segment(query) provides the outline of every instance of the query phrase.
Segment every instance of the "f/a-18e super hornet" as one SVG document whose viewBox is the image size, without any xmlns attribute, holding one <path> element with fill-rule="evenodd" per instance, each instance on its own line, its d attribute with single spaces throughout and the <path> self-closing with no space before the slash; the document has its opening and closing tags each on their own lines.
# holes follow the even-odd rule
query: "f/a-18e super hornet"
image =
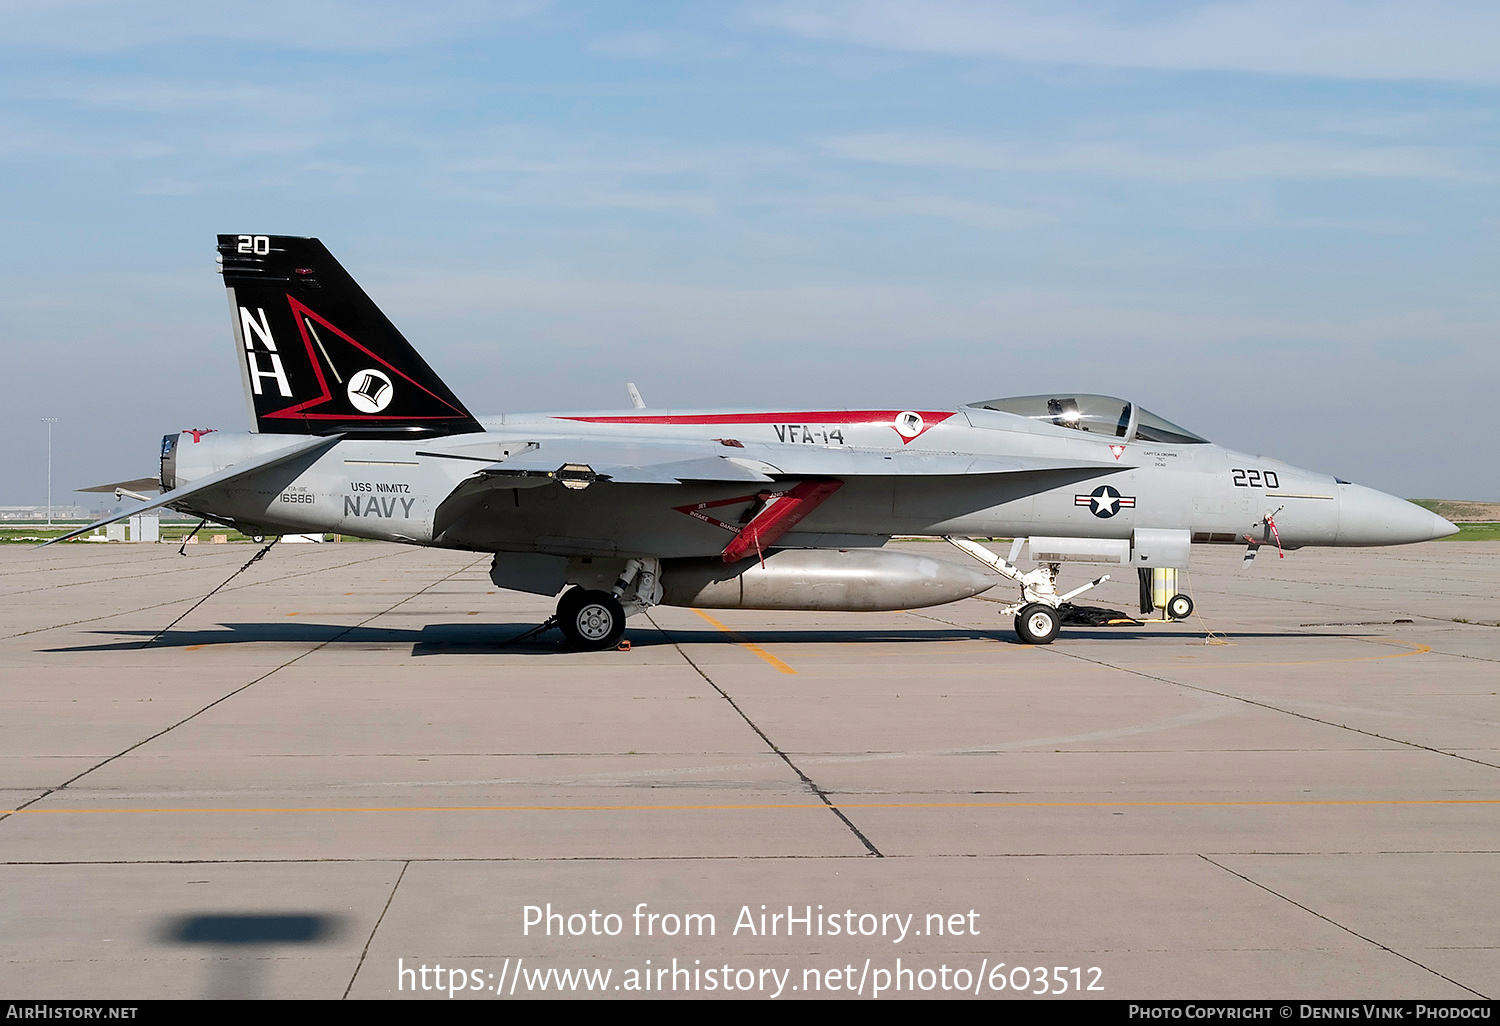
<svg viewBox="0 0 1500 1026">
<path fill-rule="evenodd" d="M 374 539 L 493 553 L 492 580 L 501 587 L 557 597 L 557 623 L 573 647 L 606 648 L 621 640 L 627 617 L 657 604 L 713 608 L 893 611 L 972 597 L 1007 578 L 1020 586 L 1019 601 L 1003 607 L 1024 642 L 1045 644 L 1058 634 L 1061 605 L 1097 582 L 1060 594 L 1056 579 L 1064 561 L 1111 562 L 1146 573 L 1188 566 L 1191 543 L 1244 545 L 1248 561 L 1260 546 L 1372 546 L 1424 541 L 1456 532 L 1450 522 L 1394 496 L 1268 458 L 1223 448 L 1120 398 L 1066 393 L 985 400 L 950 409 L 649 411 L 473 416 L 316 238 L 222 234 L 217 250 L 253 432 L 180 431 L 162 439 L 159 478 L 118 485 L 125 492 L 160 488 L 160 497 L 64 537 L 158 506 L 193 513 L 257 534 L 337 532 Z M 973 558 L 964 564 L 882 549 L 892 535 L 945 537 Z M 1193 611 L 1189 596 L 1170 592 L 1153 601 L 1177 620 Z M 1017 538 L 1007 560 L 970 540 L 976 537 Z M 1015 565 L 1028 539 L 1034 570 Z"/>
</svg>

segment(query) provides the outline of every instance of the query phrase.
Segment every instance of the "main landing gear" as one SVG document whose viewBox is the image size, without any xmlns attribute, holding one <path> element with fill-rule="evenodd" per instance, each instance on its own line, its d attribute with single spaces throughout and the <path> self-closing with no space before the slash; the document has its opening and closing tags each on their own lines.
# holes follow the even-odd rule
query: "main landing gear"
<svg viewBox="0 0 1500 1026">
<path fill-rule="evenodd" d="M 568 647 L 576 650 L 595 651 L 617 647 L 623 638 L 627 617 L 655 605 L 661 598 L 659 562 L 655 558 L 630 559 L 611 590 L 591 589 L 575 585 L 564 591 L 558 600 L 555 619 Z"/>
<path fill-rule="evenodd" d="M 557 624 L 570 648 L 586 650 L 599 650 L 614 647 L 624 635 L 626 616 L 622 603 L 611 593 L 574 586 L 565 591 L 559 600 L 556 613 Z"/>
</svg>

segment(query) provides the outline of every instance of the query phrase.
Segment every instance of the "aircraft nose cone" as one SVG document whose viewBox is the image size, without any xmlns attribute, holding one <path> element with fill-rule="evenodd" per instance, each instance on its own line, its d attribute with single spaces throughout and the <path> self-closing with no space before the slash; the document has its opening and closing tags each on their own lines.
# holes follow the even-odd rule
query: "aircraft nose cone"
<svg viewBox="0 0 1500 1026">
<path fill-rule="evenodd" d="M 1338 533 L 1336 544 L 1353 546 L 1364 545 L 1391 545 L 1425 541 L 1454 534 L 1459 529 L 1447 520 L 1421 507 L 1391 495 L 1358 485 L 1341 486 Z"/>
</svg>

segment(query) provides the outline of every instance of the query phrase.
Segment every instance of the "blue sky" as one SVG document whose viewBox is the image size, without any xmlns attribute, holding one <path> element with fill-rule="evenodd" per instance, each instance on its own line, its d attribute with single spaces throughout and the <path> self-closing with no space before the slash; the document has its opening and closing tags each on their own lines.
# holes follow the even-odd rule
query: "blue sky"
<svg viewBox="0 0 1500 1026">
<path fill-rule="evenodd" d="M 185 427 L 245 428 L 225 301 L 211 259 L 217 232 L 318 235 L 476 412 L 621 407 L 633 379 L 653 406 L 930 407 L 1056 389 L 1122 394 L 1206 436 L 1406 495 L 1500 499 L 1487 414 L 1499 379 L 1500 109 L 1500 7 L 1477 3 L 1175 3 L 843 2 L 615 3 L 437 0 L 426 3 L 0 1 L 0 340 L 0 423 L 6 442 L 3 504 L 44 499 L 46 416 L 55 416 L 55 490 L 153 472 L 157 437 Z"/>
</svg>

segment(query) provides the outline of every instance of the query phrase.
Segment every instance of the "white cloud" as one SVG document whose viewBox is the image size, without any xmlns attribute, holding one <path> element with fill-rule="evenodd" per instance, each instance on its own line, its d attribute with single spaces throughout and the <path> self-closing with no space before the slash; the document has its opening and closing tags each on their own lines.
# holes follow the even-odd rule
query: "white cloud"
<svg viewBox="0 0 1500 1026">
<path fill-rule="evenodd" d="M 588 50 L 605 56 L 626 59 L 652 59 L 661 57 L 667 53 L 669 45 L 662 32 L 641 30 L 611 35 L 594 39 L 588 45 Z"/>
<path fill-rule="evenodd" d="M 108 140 L 82 139 L 76 135 L 46 127 L 33 127 L 20 123 L 0 120 L 0 156 L 74 157 L 104 162 L 117 161 L 148 161 L 174 155 L 179 147 L 146 139 Z"/>
<path fill-rule="evenodd" d="M 1495 40 L 1500 38 L 1500 6 L 1459 0 L 1237 0 L 1174 7 L 1161 14 L 1116 16 L 1075 3 L 1029 4 L 1003 0 L 817 0 L 769 5 L 753 12 L 753 21 L 801 36 L 891 50 L 1093 66 L 1174 70 L 1218 70 L 1350 79 L 1421 79 L 1500 84 L 1500 61 L 1495 60 Z"/>
<path fill-rule="evenodd" d="M 996 171 L 1081 174 L 1176 183 L 1268 179 L 1341 180 L 1364 179 L 1494 182 L 1494 173 L 1468 165 L 1464 151 L 1446 147 L 1362 146 L 1306 140 L 1232 143 L 1194 149 L 1176 145 L 1158 147 L 1114 141 L 1063 143 L 1009 143 L 957 136 L 891 132 L 838 136 L 825 141 L 828 150 L 846 159 L 901 166 Z"/>
<path fill-rule="evenodd" d="M 310 95 L 306 88 L 299 90 L 199 82 L 179 83 L 139 79 L 114 81 L 60 83 L 38 91 L 38 96 L 71 100 L 85 106 L 147 114 L 177 114 L 224 108 L 239 110 L 254 116 L 304 120 L 320 117 L 329 113 L 333 107 L 319 94 Z"/>
<path fill-rule="evenodd" d="M 713 197 L 679 189 L 650 190 L 606 183 L 586 185 L 557 182 L 524 182 L 506 187 L 485 187 L 462 184 L 445 188 L 442 193 L 446 199 L 536 211 L 612 210 L 651 214 L 709 217 L 719 211 L 718 201 Z"/>
<path fill-rule="evenodd" d="M 721 39 L 677 30 L 652 30 L 628 31 L 595 38 L 588 42 L 587 48 L 590 52 L 607 57 L 626 60 L 696 62 L 725 60 L 741 53 L 741 46 Z"/>
<path fill-rule="evenodd" d="M 767 194 L 741 197 L 744 205 L 776 210 L 804 217 L 846 217 L 863 220 L 906 217 L 952 221 L 969 226 L 1003 231 L 1035 227 L 1055 219 L 1050 213 L 1030 208 L 967 200 L 951 196 L 874 191 L 862 193 Z"/>
<path fill-rule="evenodd" d="M 182 197 L 200 195 L 204 190 L 203 183 L 196 181 L 187 181 L 179 178 L 167 177 L 158 177 L 146 181 L 131 191 L 138 195 L 173 197 Z"/>
<path fill-rule="evenodd" d="M 219 133 L 205 136 L 202 141 L 203 146 L 223 157 L 236 158 L 275 156 L 309 151 L 316 148 L 323 139 L 318 134 L 303 132 L 258 132 L 252 131 Z"/>
<path fill-rule="evenodd" d="M 678 147 L 623 144 L 618 139 L 604 137 L 583 141 L 565 141 L 516 133 L 515 137 L 485 148 L 485 153 L 452 161 L 443 168 L 447 172 L 470 174 L 499 173 L 503 174 L 566 175 L 587 177 L 693 175 L 713 177 L 736 177 L 789 165 L 803 159 L 789 149 L 767 146 Z"/>
<path fill-rule="evenodd" d="M 432 322 L 434 310 L 450 322 L 546 324 L 550 334 L 587 347 L 599 338 L 648 336 L 667 345 L 697 346 L 712 338 L 716 348 L 760 343 L 799 344 L 815 338 L 838 360 L 855 351 L 900 353 L 922 339 L 974 354 L 994 344 L 1061 345 L 1108 348 L 1144 343 L 1164 352 L 1205 353 L 1205 340 L 1212 340 L 1217 359 L 1230 347 L 1251 344 L 1296 350 L 1315 338 L 1330 353 L 1342 347 L 1401 346 L 1412 339 L 1442 335 L 1457 346 L 1473 346 L 1475 357 L 1489 349 L 1488 308 L 1436 320 L 1427 309 L 1403 308 L 1356 313 L 1331 301 L 1322 311 L 1265 309 L 1254 303 L 1230 303 L 1222 296 L 1108 294 L 1099 285 L 1052 289 L 993 285 L 797 284 L 737 285 L 699 284 L 641 278 L 567 277 L 549 278 L 493 272 L 456 271 L 434 275 L 432 268 L 386 269 L 373 291 L 398 324 L 409 314 Z M 1077 367 L 1078 360 L 1055 357 L 1053 363 Z"/>
<path fill-rule="evenodd" d="M 432 0 L 419 4 L 374 0 L 261 0 L 249 5 L 228 0 L 155 0 L 149 3 L 120 3 L 115 0 L 11 0 L 4 6 L 4 31 L 0 47 L 25 47 L 87 52 L 105 52 L 191 40 L 219 40 L 266 43 L 279 48 L 356 52 L 398 49 L 466 36 L 488 27 L 532 16 L 550 6 L 550 0 Z"/>
<path fill-rule="evenodd" d="M 747 211 L 756 216 L 772 212 L 796 218 L 871 220 L 908 217 L 952 221 L 979 228 L 1006 230 L 1034 226 L 1052 219 L 1050 214 L 1033 209 L 937 193 L 912 192 L 876 186 L 827 172 L 828 152 L 765 146 L 711 146 L 698 148 L 635 144 L 624 147 L 601 140 L 562 140 L 519 136 L 500 145 L 485 147 L 481 155 L 460 158 L 439 169 L 448 178 L 447 195 L 493 204 L 558 209 L 622 209 L 640 212 L 708 216 Z"/>
</svg>

